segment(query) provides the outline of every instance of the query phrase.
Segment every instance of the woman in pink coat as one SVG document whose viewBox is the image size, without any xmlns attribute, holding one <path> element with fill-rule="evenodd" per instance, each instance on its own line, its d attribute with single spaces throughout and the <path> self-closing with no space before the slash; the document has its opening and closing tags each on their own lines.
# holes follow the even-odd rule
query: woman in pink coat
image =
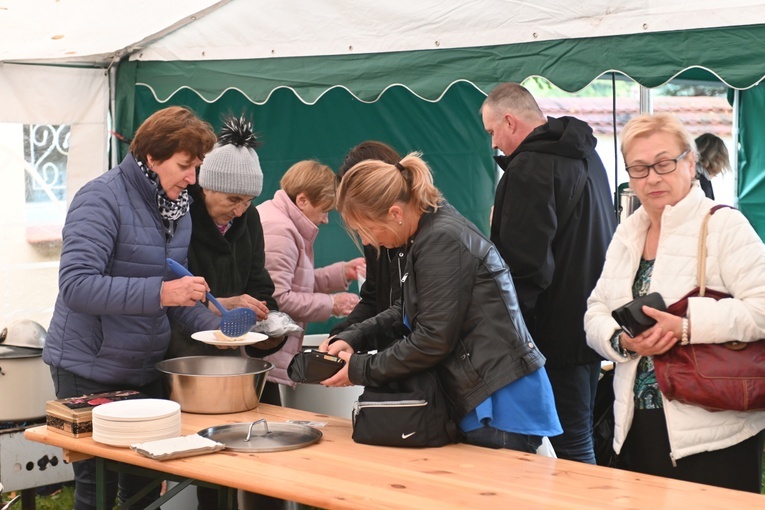
<svg viewBox="0 0 765 510">
<path fill-rule="evenodd" d="M 359 301 L 358 295 L 347 292 L 329 293 L 347 290 L 349 282 L 364 274 L 365 266 L 363 256 L 347 262 L 338 262 L 322 268 L 314 268 L 314 256 L 313 245 L 317 235 L 319 225 L 328 223 L 328 212 L 334 208 L 338 183 L 337 178 L 330 168 L 316 161 L 306 160 L 294 164 L 285 174 L 280 183 L 281 189 L 275 193 L 274 198 L 257 206 L 263 227 L 266 256 L 266 266 L 275 285 L 274 297 L 279 305 L 279 310 L 285 312 L 304 329 L 307 322 L 323 322 L 333 316 L 347 316 Z M 296 385 L 287 376 L 286 369 L 293 356 L 301 350 L 303 333 L 290 337 L 284 347 L 278 352 L 266 358 L 275 365 L 268 377 L 271 381 L 292 386 Z"/>
</svg>

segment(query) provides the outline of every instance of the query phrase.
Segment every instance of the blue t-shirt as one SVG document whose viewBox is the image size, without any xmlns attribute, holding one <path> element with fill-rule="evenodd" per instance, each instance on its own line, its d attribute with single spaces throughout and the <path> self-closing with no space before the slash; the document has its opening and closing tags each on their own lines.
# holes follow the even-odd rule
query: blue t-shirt
<svg viewBox="0 0 765 510">
<path fill-rule="evenodd" d="M 544 367 L 509 384 L 497 391 L 479 405 L 460 421 L 460 426 L 463 431 L 467 432 L 481 428 L 486 424 L 497 429 L 507 432 L 540 436 L 556 436 L 563 432 L 557 415 L 551 386 Z"/>
<path fill-rule="evenodd" d="M 461 430 L 467 432 L 483 427 L 484 423 L 506 432 L 542 436 L 556 436 L 563 432 L 558 418 L 551 386 L 544 367 L 537 370 L 503 387 L 480 404 L 460 422 Z M 408 318 L 404 312 L 403 323 L 411 330 Z"/>
</svg>

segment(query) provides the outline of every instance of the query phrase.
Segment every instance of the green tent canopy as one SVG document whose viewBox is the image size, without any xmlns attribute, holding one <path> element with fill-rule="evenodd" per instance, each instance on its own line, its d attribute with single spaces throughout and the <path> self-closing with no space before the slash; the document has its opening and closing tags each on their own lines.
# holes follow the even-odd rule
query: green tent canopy
<svg viewBox="0 0 765 510">
<path fill-rule="evenodd" d="M 765 74 L 762 43 L 765 38 L 765 25 L 722 28 L 534 42 L 495 46 L 397 52 L 359 55 L 335 55 L 243 60 L 157 61 L 134 61 L 122 65 L 134 66 L 134 86 L 149 89 L 157 102 L 164 103 L 180 90 L 189 89 L 206 102 L 215 102 L 225 91 L 236 90 L 254 104 L 264 104 L 275 90 L 290 89 L 305 103 L 313 104 L 329 90 L 343 88 L 360 101 L 375 102 L 390 87 L 403 86 L 425 101 L 438 101 L 449 88 L 457 83 L 469 83 L 485 93 L 501 82 L 510 81 L 520 82 L 531 76 L 542 76 L 569 93 L 580 90 L 602 75 L 615 71 L 648 88 L 658 87 L 681 75 L 688 79 L 718 80 L 732 88 L 747 89 L 759 83 Z M 731 56 L 731 48 L 736 48 L 735 56 Z"/>
</svg>

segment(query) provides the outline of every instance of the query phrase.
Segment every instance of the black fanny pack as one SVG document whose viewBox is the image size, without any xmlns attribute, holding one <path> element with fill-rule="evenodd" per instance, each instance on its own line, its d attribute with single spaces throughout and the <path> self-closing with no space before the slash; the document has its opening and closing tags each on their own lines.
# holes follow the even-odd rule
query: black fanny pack
<svg viewBox="0 0 765 510">
<path fill-rule="evenodd" d="M 459 434 L 457 424 L 452 418 L 447 399 L 442 390 L 438 377 L 434 371 L 430 370 L 380 388 L 367 386 L 354 405 L 353 416 L 353 440 L 358 443 L 385 446 L 410 447 L 436 447 L 457 442 Z"/>
</svg>

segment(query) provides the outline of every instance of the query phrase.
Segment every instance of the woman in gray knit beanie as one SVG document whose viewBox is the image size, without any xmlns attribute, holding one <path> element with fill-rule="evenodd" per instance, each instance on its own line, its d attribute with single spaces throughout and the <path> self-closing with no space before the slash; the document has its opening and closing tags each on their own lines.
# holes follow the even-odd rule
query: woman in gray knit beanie
<svg viewBox="0 0 765 510">
<path fill-rule="evenodd" d="M 193 201 L 190 208 L 192 223 L 192 235 L 188 252 L 188 267 L 193 274 L 204 277 L 210 288 L 210 292 L 229 310 L 240 307 L 251 308 L 261 320 L 266 319 L 270 310 L 279 310 L 274 297 L 274 285 L 265 265 L 263 232 L 259 214 L 252 202 L 262 191 L 263 175 L 256 149 L 259 145 L 251 124 L 245 116 L 226 118 L 215 148 L 206 155 L 199 171 L 198 184 L 188 187 Z M 241 356 L 240 349 L 221 349 L 192 339 L 187 331 L 178 330 L 174 332 L 167 358 L 198 355 Z M 285 337 L 278 337 L 246 346 L 247 355 L 261 357 L 277 352 L 284 345 Z M 196 491 L 200 508 L 217 508 L 217 492 L 200 486 Z M 267 384 L 260 402 L 280 405 L 278 387 L 274 384 Z M 211 310 L 218 313 L 215 307 L 210 306 Z"/>
<path fill-rule="evenodd" d="M 245 116 L 227 118 L 214 148 L 205 157 L 199 171 L 198 185 L 190 186 L 192 227 L 192 237 L 189 249 L 189 271 L 206 279 L 211 291 L 227 309 L 246 307 L 256 312 L 259 321 L 267 318 L 269 310 L 277 310 L 277 304 L 273 297 L 274 285 L 266 269 L 262 228 L 259 215 L 252 202 L 262 191 L 263 175 L 258 156 L 254 149 L 259 145 L 251 124 Z M 170 356 L 216 353 L 217 349 L 208 350 L 206 346 L 190 339 L 181 352 L 171 345 Z M 215 307 L 209 306 L 214 312 L 219 313 Z"/>
<path fill-rule="evenodd" d="M 251 123 L 242 116 L 238 118 L 230 118 L 225 121 L 217 143 L 211 152 L 207 154 L 201 166 L 199 176 L 199 185 L 205 190 L 228 194 L 244 196 L 252 199 L 260 195 L 262 190 L 263 176 L 258 155 L 254 149 L 260 146 L 256 136 L 252 131 Z"/>
</svg>

